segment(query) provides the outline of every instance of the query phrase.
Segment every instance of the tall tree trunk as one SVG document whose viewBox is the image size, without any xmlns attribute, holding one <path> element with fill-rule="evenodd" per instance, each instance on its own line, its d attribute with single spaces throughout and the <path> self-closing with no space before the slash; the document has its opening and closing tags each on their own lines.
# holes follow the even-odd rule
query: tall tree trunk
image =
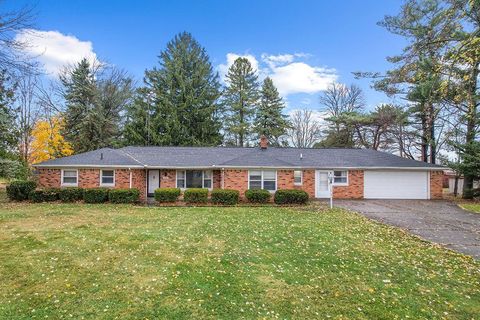
<svg viewBox="0 0 480 320">
<path fill-rule="evenodd" d="M 468 111 L 466 116 L 467 120 L 466 137 L 466 144 L 474 142 L 476 137 L 476 127 L 478 119 L 477 110 L 478 101 L 477 92 L 477 87 L 479 72 L 480 61 L 477 61 L 473 68 L 469 86 Z M 464 174 L 463 198 L 470 196 L 468 194 L 471 189 L 473 189 L 474 176 L 471 174 Z"/>
<path fill-rule="evenodd" d="M 435 112 L 433 103 L 429 103 L 428 108 L 428 116 L 429 122 L 428 120 L 429 134 L 430 158 L 430 163 L 435 164 L 436 162 L 436 151 L 435 130 L 435 122 L 434 124 L 435 118 Z"/>
<path fill-rule="evenodd" d="M 421 144 L 421 149 L 422 161 L 424 162 L 428 162 L 428 148 L 429 144 L 428 137 L 428 129 L 426 116 L 424 110 L 425 105 L 422 105 L 421 122 L 422 129 Z"/>
</svg>

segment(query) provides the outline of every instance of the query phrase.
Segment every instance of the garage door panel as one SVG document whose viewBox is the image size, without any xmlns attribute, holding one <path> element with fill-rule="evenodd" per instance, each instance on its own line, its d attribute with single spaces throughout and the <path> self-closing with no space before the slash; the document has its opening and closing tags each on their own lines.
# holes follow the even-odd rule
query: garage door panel
<svg viewBox="0 0 480 320">
<path fill-rule="evenodd" d="M 369 199 L 428 199 L 428 172 L 408 171 L 364 171 L 364 198 Z"/>
</svg>

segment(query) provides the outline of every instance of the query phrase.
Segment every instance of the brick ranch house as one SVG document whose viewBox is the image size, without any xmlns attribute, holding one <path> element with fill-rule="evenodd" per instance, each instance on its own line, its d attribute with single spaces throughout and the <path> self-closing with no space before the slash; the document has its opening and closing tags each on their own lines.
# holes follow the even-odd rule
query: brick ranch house
<svg viewBox="0 0 480 320">
<path fill-rule="evenodd" d="M 273 192 L 279 189 L 303 189 L 313 198 L 328 198 L 331 192 L 327 174 L 333 174 L 333 197 L 339 199 L 441 199 L 442 193 L 443 167 L 403 158 L 388 153 L 363 149 L 305 149 L 268 147 L 267 140 L 262 140 L 259 147 L 248 148 L 230 147 L 126 147 L 119 149 L 106 148 L 62 158 L 50 160 L 35 165 L 39 185 L 43 187 L 71 187 L 76 186 L 84 188 L 102 187 L 115 188 L 136 188 L 140 190 L 142 202 L 153 196 L 154 190 L 160 187 L 197 188 L 221 188 L 238 190 L 242 196 L 247 189 L 266 189 Z"/>
</svg>

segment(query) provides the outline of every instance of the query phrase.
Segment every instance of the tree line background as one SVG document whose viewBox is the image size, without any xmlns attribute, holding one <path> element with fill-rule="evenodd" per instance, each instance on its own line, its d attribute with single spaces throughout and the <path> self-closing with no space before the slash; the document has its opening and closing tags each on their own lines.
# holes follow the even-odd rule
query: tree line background
<svg viewBox="0 0 480 320">
<path fill-rule="evenodd" d="M 357 147 L 391 152 L 403 157 L 434 163 L 446 164 L 465 177 L 464 198 L 473 196 L 473 181 L 480 176 L 479 108 L 480 100 L 480 2 L 475 0 L 406 0 L 397 15 L 387 16 L 377 24 L 407 41 L 405 48 L 396 55 L 387 57 L 392 67 L 384 73 L 365 70 L 354 72 L 356 78 L 370 78 L 372 86 L 398 102 L 379 105 L 372 109 L 367 107 L 362 89 L 354 84 L 333 83 L 318 98 L 322 107 L 318 110 L 298 109 L 286 115 L 284 101 L 270 78 L 260 79 L 247 58 L 239 57 L 230 67 L 222 85 L 205 49 L 189 32 L 178 33 L 159 54 L 157 66 L 145 71 L 143 83 L 137 84 L 127 71 L 96 61 L 85 59 L 65 67 L 58 81 L 46 83 L 38 65 L 21 53 L 28 44 L 16 41 L 15 34 L 32 26 L 35 17 L 29 8 L 0 15 L 0 176 L 15 176 L 28 174 L 28 164 L 105 147 L 119 147 L 127 145 L 158 146 L 256 146 L 261 135 L 267 136 L 271 145 L 301 147 Z"/>
</svg>

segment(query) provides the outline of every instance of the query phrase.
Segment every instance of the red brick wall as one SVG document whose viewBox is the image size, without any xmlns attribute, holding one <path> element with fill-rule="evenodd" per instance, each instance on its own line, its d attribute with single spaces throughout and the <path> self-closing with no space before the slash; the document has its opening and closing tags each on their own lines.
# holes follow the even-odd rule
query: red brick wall
<svg viewBox="0 0 480 320">
<path fill-rule="evenodd" d="M 221 175 L 221 171 L 219 170 L 213 170 L 213 188 L 221 188 L 221 180 L 222 176 Z"/>
<path fill-rule="evenodd" d="M 40 187 L 51 188 L 56 188 L 60 187 L 61 181 L 61 170 L 59 169 L 45 169 L 41 168 L 43 169 L 38 169 L 38 173 L 36 177 L 37 178 L 37 182 Z"/>
<path fill-rule="evenodd" d="M 132 172 L 132 188 L 136 188 L 141 191 L 140 192 L 140 200 L 145 202 L 146 198 L 146 170 L 140 169 L 133 169 Z"/>
<path fill-rule="evenodd" d="M 38 169 L 37 179 L 39 187 L 61 187 L 61 169 Z M 82 188 L 95 188 L 100 186 L 100 169 L 78 169 L 78 186 Z M 145 200 L 146 184 L 146 172 L 142 169 L 132 169 L 132 188 L 136 188 L 140 190 L 141 196 L 141 200 Z M 130 171 L 127 169 L 115 169 L 115 189 L 124 188 L 130 188 Z"/>
<path fill-rule="evenodd" d="M 443 171 L 432 171 L 430 174 L 430 198 L 433 199 L 442 199 L 443 197 L 443 178 L 444 174 Z"/>
<path fill-rule="evenodd" d="M 224 172 L 224 189 L 234 189 L 240 191 L 240 197 L 244 198 L 244 194 L 248 187 L 248 170 L 226 169 Z"/>
<path fill-rule="evenodd" d="M 302 185 L 294 185 L 294 170 L 277 170 L 277 189 L 298 189 L 303 190 L 307 192 L 311 198 L 315 198 L 315 170 L 302 170 L 303 176 Z"/>
<path fill-rule="evenodd" d="M 363 170 L 348 170 L 348 186 L 333 186 L 333 198 L 340 199 L 362 199 L 364 196 L 364 174 Z"/>
<path fill-rule="evenodd" d="M 160 173 L 160 187 L 163 188 L 175 188 L 176 186 L 176 170 L 161 170 Z"/>
</svg>

